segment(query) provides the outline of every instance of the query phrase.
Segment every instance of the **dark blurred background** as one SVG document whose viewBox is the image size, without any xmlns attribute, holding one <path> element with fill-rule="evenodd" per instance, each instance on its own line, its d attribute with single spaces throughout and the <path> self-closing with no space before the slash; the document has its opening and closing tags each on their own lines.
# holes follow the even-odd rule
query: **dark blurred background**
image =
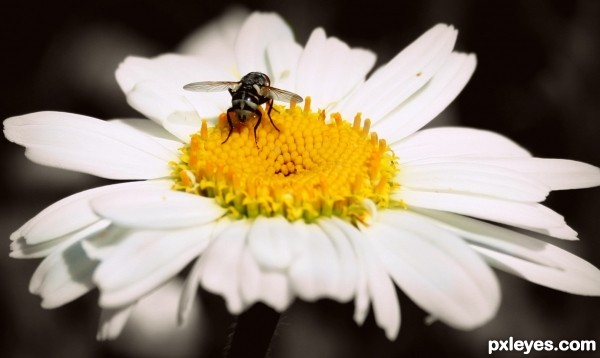
<svg viewBox="0 0 600 358">
<path fill-rule="evenodd" d="M 323 26 L 329 35 L 337 36 L 352 46 L 368 47 L 377 53 L 380 65 L 437 22 L 452 23 L 460 30 L 457 49 L 477 53 L 479 63 L 473 79 L 440 121 L 496 131 L 514 139 L 537 156 L 567 158 L 600 165 L 600 88 L 600 28 L 600 1 L 523 1 L 429 0 L 417 2 L 380 1 L 352 2 L 345 0 L 288 2 L 272 0 L 239 2 L 219 1 L 172 1 L 110 0 L 72 1 L 58 0 L 50 2 L 26 1 L 3 3 L 0 25 L 1 53 L 0 119 L 41 110 L 73 112 L 101 118 L 131 117 L 137 114 L 129 108 L 113 77 L 116 66 L 127 55 L 151 56 L 175 50 L 180 42 L 195 29 L 222 14 L 231 5 L 240 4 L 251 10 L 278 11 L 293 27 L 298 41 L 303 44 L 314 27 Z M 39 166 L 25 160 L 23 149 L 3 139 L 1 143 L 0 235 L 0 281 L 5 285 L 0 293 L 0 357 L 174 357 L 219 355 L 233 320 L 226 311 L 220 298 L 203 293 L 198 315 L 200 323 L 185 332 L 196 340 L 136 340 L 125 338 L 109 344 L 94 341 L 99 312 L 96 292 L 50 312 L 39 307 L 39 298 L 27 293 L 28 280 L 40 260 L 16 260 L 8 258 L 9 234 L 44 207 L 72 193 L 107 182 L 99 179 Z M 310 304 L 298 302 L 289 311 L 275 340 L 273 356 L 296 357 L 364 357 L 449 356 L 476 357 L 486 355 L 488 339 L 499 339 L 594 339 L 600 344 L 600 298 L 575 296 L 541 287 L 499 272 L 504 300 L 495 320 L 471 332 L 456 331 L 440 323 L 424 325 L 425 314 L 400 292 L 402 325 L 398 341 L 388 342 L 370 316 L 362 328 L 352 322 L 352 306 L 327 301 Z M 565 216 L 569 224 L 580 233 L 581 242 L 552 241 L 600 267 L 600 189 L 553 193 L 546 204 Z M 588 354 L 566 353 L 562 356 L 595 356 Z M 540 358 L 544 353 L 531 354 Z"/>
</svg>

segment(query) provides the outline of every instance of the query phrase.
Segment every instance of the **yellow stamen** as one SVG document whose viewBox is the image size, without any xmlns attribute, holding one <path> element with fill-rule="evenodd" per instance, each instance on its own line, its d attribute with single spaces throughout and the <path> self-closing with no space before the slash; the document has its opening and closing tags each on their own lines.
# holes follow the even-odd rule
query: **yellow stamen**
<svg viewBox="0 0 600 358">
<path fill-rule="evenodd" d="M 365 205 L 365 200 L 373 202 L 379 208 L 403 205 L 393 201 L 390 196 L 391 191 L 399 186 L 393 181 L 398 169 L 396 158 L 383 139 L 379 139 L 376 133 L 370 133 L 370 119 L 362 120 L 360 112 L 356 115 L 352 124 L 345 121 L 339 113 L 333 113 L 327 121 L 325 111 L 311 111 L 311 97 L 307 97 L 302 110 L 294 102 L 287 108 L 275 104 L 270 116 L 279 131 L 269 122 L 267 113 L 261 108 L 263 119 L 257 130 L 256 142 L 252 131 L 257 119 L 251 119 L 242 124 L 235 121 L 233 131 L 228 141 L 222 144 L 229 132 L 226 115 L 222 114 L 214 127 L 210 127 L 204 120 L 199 132 L 191 136 L 190 144 L 181 148 L 180 162 L 173 164 L 173 189 L 213 198 L 220 205 L 228 209 L 229 215 L 234 218 L 265 216 L 282 216 L 291 221 L 302 219 L 310 223 L 321 217 L 336 216 L 352 222 L 369 222 L 370 211 Z"/>
</svg>

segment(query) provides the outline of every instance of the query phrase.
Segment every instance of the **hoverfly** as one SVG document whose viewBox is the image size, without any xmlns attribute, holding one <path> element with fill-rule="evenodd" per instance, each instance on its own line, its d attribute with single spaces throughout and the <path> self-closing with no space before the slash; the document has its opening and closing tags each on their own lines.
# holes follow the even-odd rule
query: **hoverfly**
<svg viewBox="0 0 600 358">
<path fill-rule="evenodd" d="M 268 103 L 268 109 L 267 114 L 274 128 L 279 131 L 272 120 L 270 115 L 274 100 L 299 103 L 303 101 L 302 97 L 294 93 L 276 88 L 270 86 L 270 79 L 266 74 L 259 72 L 250 72 L 241 78 L 239 82 L 227 81 L 212 81 L 196 82 L 187 84 L 183 87 L 185 90 L 201 92 L 212 92 L 228 90 L 232 98 L 232 103 L 230 108 L 226 111 L 228 124 L 230 130 L 227 137 L 222 143 L 227 142 L 233 130 L 233 126 L 231 114 L 235 112 L 240 122 L 244 123 L 249 118 L 255 115 L 259 118 L 254 127 L 254 133 L 255 141 L 257 141 L 256 132 L 261 120 L 262 115 L 258 107 L 263 104 Z"/>
</svg>

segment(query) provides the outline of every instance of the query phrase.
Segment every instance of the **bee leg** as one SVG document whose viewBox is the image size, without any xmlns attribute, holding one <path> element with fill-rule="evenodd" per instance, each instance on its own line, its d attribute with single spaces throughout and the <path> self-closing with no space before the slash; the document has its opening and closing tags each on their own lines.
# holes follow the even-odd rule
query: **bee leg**
<svg viewBox="0 0 600 358">
<path fill-rule="evenodd" d="M 226 138 L 221 144 L 223 144 L 226 142 L 227 142 L 231 135 L 233 130 L 233 126 L 230 114 L 234 110 L 231 108 L 229 108 L 226 113 L 227 115 L 227 119 L 229 127 L 229 132 Z"/>
<path fill-rule="evenodd" d="M 261 122 L 262 116 L 261 111 L 257 109 L 253 112 L 257 115 L 258 118 L 256 123 L 254 127 L 254 132 L 255 142 L 257 145 L 257 129 Z"/>
<path fill-rule="evenodd" d="M 270 99 L 268 103 L 269 103 L 269 108 L 268 112 L 270 113 L 271 110 L 275 110 L 275 112 L 279 113 L 279 111 L 275 108 L 273 106 L 273 99 Z"/>
<path fill-rule="evenodd" d="M 271 111 L 273 108 L 273 101 L 271 98 L 268 102 L 268 109 L 267 113 L 271 123 L 275 129 L 276 129 L 279 133 L 280 131 L 276 125 L 274 123 L 272 119 L 270 113 L 271 115 Z M 275 111 L 277 111 L 276 108 Z"/>
</svg>

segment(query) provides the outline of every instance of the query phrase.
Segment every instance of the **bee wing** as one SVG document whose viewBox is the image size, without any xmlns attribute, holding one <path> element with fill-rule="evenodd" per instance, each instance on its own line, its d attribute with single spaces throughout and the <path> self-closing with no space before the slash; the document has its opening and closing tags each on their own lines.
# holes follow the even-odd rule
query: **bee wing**
<svg viewBox="0 0 600 358">
<path fill-rule="evenodd" d="M 205 81 L 201 82 L 196 82 L 187 84 L 183 86 L 183 89 L 190 91 L 201 92 L 213 92 L 224 91 L 230 89 L 235 90 L 240 84 L 239 82 L 223 81 Z"/>
<path fill-rule="evenodd" d="M 292 102 L 299 103 L 303 101 L 302 97 L 294 93 L 273 87 L 269 87 L 265 86 L 266 90 L 266 97 L 273 98 L 271 99 L 290 103 Z"/>
</svg>

